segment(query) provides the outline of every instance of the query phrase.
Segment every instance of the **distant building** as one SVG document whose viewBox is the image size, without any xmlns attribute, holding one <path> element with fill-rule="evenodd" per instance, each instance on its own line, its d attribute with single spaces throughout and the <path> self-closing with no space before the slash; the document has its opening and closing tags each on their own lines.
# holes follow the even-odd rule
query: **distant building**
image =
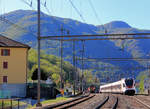
<svg viewBox="0 0 150 109">
<path fill-rule="evenodd" d="M 13 40 L 1 35 L 0 36 L 0 98 L 4 98 L 8 96 L 9 97 L 24 97 L 26 95 L 26 91 L 27 75 L 27 63 L 28 51 L 30 47 L 29 46 Z"/>
</svg>

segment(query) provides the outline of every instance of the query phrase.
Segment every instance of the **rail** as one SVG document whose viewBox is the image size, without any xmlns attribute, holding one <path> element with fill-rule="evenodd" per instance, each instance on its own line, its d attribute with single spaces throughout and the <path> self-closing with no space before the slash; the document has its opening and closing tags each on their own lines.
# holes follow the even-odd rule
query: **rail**
<svg viewBox="0 0 150 109">
<path fill-rule="evenodd" d="M 150 109 L 150 105 L 147 104 L 142 101 L 136 97 L 134 97 L 138 102 L 142 104 L 146 107 Z"/>
<path fill-rule="evenodd" d="M 116 100 L 116 101 L 113 107 L 112 108 L 112 109 L 116 109 L 118 105 L 118 96 Z"/>
<path fill-rule="evenodd" d="M 99 109 L 109 100 L 109 96 L 107 97 L 106 98 L 100 105 L 99 105 L 94 109 Z"/>
<path fill-rule="evenodd" d="M 60 106 L 67 105 L 67 106 L 65 106 L 66 108 L 69 107 L 69 104 L 82 99 L 87 98 L 83 101 L 87 100 L 95 96 L 90 96 L 90 95 L 81 96 L 77 98 L 74 98 L 73 100 L 70 100 L 62 103 L 58 103 L 56 104 L 44 107 L 44 109 L 53 109 L 53 108 L 59 108 Z M 71 105 L 73 106 L 73 104 L 70 105 L 71 108 Z M 79 104 L 79 103 L 76 103 L 76 104 Z M 80 103 L 82 103 L 80 102 Z"/>
</svg>

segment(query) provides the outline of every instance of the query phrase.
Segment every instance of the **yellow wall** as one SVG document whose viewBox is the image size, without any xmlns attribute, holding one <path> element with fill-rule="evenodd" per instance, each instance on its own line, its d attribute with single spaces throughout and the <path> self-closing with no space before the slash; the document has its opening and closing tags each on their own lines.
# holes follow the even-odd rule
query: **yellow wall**
<svg viewBox="0 0 150 109">
<path fill-rule="evenodd" d="M 26 83 L 26 79 L 27 63 L 27 53 L 28 49 L 26 48 L 8 48 L 0 47 L 0 84 L 4 83 L 3 82 L 3 76 L 8 76 L 8 80 L 7 78 L 8 82 L 6 83 L 11 84 L 22 83 Z M 10 49 L 10 56 L 1 56 L 1 49 Z M 8 67 L 7 69 L 3 69 L 3 61 L 7 61 L 8 63 Z"/>
</svg>

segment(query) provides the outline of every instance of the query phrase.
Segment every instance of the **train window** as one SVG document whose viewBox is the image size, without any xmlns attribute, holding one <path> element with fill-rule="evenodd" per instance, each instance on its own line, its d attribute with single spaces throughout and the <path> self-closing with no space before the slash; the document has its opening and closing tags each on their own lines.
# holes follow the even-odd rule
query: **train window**
<svg viewBox="0 0 150 109">
<path fill-rule="evenodd" d="M 133 86 L 133 79 L 127 79 L 125 80 L 126 86 Z"/>
<path fill-rule="evenodd" d="M 123 84 L 123 87 L 125 87 L 125 84 Z"/>
</svg>

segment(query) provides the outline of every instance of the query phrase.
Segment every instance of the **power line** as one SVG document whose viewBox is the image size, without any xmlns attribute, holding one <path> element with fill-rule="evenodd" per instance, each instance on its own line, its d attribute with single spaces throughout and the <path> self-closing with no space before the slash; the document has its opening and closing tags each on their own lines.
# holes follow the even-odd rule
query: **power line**
<svg viewBox="0 0 150 109">
<path fill-rule="evenodd" d="M 150 58 L 84 58 L 83 60 L 85 61 L 136 61 L 134 60 L 139 61 L 150 61 Z M 78 60 L 82 60 L 81 58 L 76 59 Z"/>
<path fill-rule="evenodd" d="M 86 22 L 86 21 L 78 9 L 73 3 L 72 0 L 69 0 L 69 1 L 71 5 L 75 10 L 80 17 L 85 24 Z M 90 26 L 87 26 L 87 29 L 92 32 L 93 32 Z M 106 30 L 105 33 L 107 33 Z"/>
<path fill-rule="evenodd" d="M 85 35 L 72 35 L 56 36 L 44 36 L 40 38 L 45 39 L 49 38 L 51 40 L 60 40 L 67 41 L 71 41 L 75 40 L 75 41 L 90 40 L 118 40 L 133 39 L 150 39 L 150 37 L 148 36 L 144 37 L 146 36 L 140 36 L 143 35 L 150 35 L 150 33 L 124 33 L 120 34 L 95 34 L 87 35 L 89 34 Z M 135 37 L 132 36 L 137 36 Z"/>
<path fill-rule="evenodd" d="M 88 67 L 84 69 L 90 69 L 103 70 L 123 70 L 121 69 L 126 70 L 139 70 L 150 69 L 149 67 L 144 67 L 140 66 L 134 67 L 130 66 L 132 67 L 116 67 L 104 66 L 106 67 L 102 66 L 97 66 L 99 67 Z"/>
<path fill-rule="evenodd" d="M 44 5 L 42 2 L 41 4 L 43 5 L 47 12 L 50 16 L 53 21 L 54 22 L 56 22 L 54 23 L 60 27 L 61 26 L 57 21 L 53 15 L 52 17 L 52 13 L 47 6 L 47 1 L 45 0 Z M 76 31 L 77 34 L 79 32 L 73 28 L 70 26 L 69 25 L 69 29 L 73 30 L 71 31 Z"/>
<path fill-rule="evenodd" d="M 17 29 L 23 30 L 23 32 L 32 34 L 34 36 L 36 35 L 30 31 L 29 31 L 21 26 L 16 24 L 5 18 L 1 16 L 0 17 L 0 21 L 2 21 L 16 28 Z"/>
<path fill-rule="evenodd" d="M 28 2 L 24 0 L 20 0 L 23 2 L 31 8 L 33 9 L 31 10 L 35 10 L 33 6 L 33 1 L 32 0 Z M 40 3 L 44 6 L 48 13 L 50 13 L 50 12 L 46 6 L 46 0 L 44 4 L 42 3 Z M 42 15 L 44 15 L 43 13 Z M 29 4 L 29 2 L 30 2 L 30 3 Z"/>
<path fill-rule="evenodd" d="M 88 0 L 91 7 L 98 22 L 101 23 L 101 21 L 95 9 L 91 0 Z M 102 25 L 104 29 L 105 33 L 107 31 L 102 22 Z"/>
<path fill-rule="evenodd" d="M 78 10 L 71 0 L 69 0 L 70 3 L 77 13 L 84 22 L 86 22 L 79 10 Z"/>
<path fill-rule="evenodd" d="M 19 25 L 16 24 L 11 21 L 5 18 L 5 17 L 0 16 L 0 21 L 2 21 L 16 28 L 16 29 L 22 30 L 24 33 L 29 33 L 36 37 L 36 35 L 32 32 L 26 29 Z M 24 3 L 28 4 L 29 5 L 29 3 L 24 0 L 21 0 L 24 1 Z M 32 1 L 31 1 L 32 2 Z M 32 3 L 31 3 L 32 4 Z M 17 32 L 17 31 L 16 32 Z"/>
<path fill-rule="evenodd" d="M 25 0 L 20 0 L 23 2 L 34 10 L 36 9 L 32 6 L 33 5 L 33 1 L 32 0 L 28 2 Z M 30 2 L 30 3 L 29 4 L 29 2 Z"/>
<path fill-rule="evenodd" d="M 71 5 L 75 10 L 80 17 L 85 24 L 86 22 L 84 18 L 80 12 L 76 7 L 71 0 L 69 0 L 69 1 Z M 92 30 L 87 26 L 87 28 L 90 32 Z"/>
</svg>

